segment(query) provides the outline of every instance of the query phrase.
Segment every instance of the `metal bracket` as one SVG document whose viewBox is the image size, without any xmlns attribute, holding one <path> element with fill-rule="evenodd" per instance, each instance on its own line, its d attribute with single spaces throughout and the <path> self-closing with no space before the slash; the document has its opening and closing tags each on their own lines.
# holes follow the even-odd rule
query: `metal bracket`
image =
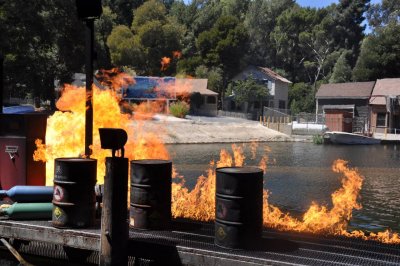
<svg viewBox="0 0 400 266">
<path fill-rule="evenodd" d="M 5 152 L 9 154 L 11 160 L 14 160 L 15 158 L 18 154 L 18 148 L 20 147 L 16 146 L 10 146 L 6 145 L 5 150 Z"/>
</svg>

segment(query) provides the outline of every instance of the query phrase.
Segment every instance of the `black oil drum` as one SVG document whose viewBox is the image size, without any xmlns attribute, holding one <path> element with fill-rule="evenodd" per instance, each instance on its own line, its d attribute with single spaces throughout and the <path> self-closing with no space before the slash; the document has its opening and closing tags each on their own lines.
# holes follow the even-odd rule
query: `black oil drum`
<svg viewBox="0 0 400 266">
<path fill-rule="evenodd" d="M 171 222 L 171 193 L 172 171 L 172 162 L 167 160 L 147 159 L 149 160 L 135 160 L 131 161 L 131 179 L 130 202 L 130 227 L 138 229 L 164 229 L 168 228 Z"/>
<path fill-rule="evenodd" d="M 250 249 L 255 248 L 261 239 L 262 233 L 263 182 L 263 170 L 253 167 L 224 167 L 216 169 L 216 198 L 215 221 L 215 244 L 222 247 L 232 249 Z"/>
<path fill-rule="evenodd" d="M 75 158 L 55 158 L 54 182 L 53 205 L 52 223 L 54 227 L 63 228 L 80 228 L 89 227 L 93 225 L 95 221 L 95 205 L 96 201 L 95 190 L 97 167 L 97 160 L 93 159 Z"/>
</svg>

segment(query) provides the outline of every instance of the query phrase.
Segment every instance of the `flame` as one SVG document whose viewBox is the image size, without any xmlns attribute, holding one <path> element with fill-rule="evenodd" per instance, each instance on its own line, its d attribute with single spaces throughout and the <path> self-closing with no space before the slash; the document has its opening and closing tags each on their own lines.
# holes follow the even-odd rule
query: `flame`
<svg viewBox="0 0 400 266">
<path fill-rule="evenodd" d="M 265 227 L 294 231 L 346 236 L 378 241 L 385 243 L 393 243 L 400 244 L 400 237 L 398 233 L 388 231 L 368 234 L 361 231 L 348 231 L 348 224 L 352 216 L 352 210 L 361 208 L 358 199 L 362 187 L 363 177 L 358 173 L 357 169 L 349 168 L 345 160 L 336 160 L 331 169 L 342 176 L 341 187 L 332 194 L 332 207 L 323 206 L 313 202 L 301 219 L 295 218 L 269 203 L 269 194 L 266 189 L 263 193 L 263 223 Z M 145 129 L 145 121 L 151 118 L 151 114 L 160 111 L 160 103 L 145 103 L 136 107 L 134 116 L 120 113 L 120 104 L 121 96 L 118 92 L 118 88 L 130 80 L 116 72 L 111 72 L 111 76 L 118 80 L 104 83 L 113 88 L 109 90 L 102 90 L 94 86 L 93 91 L 94 126 L 92 152 L 92 158 L 98 159 L 98 183 L 102 183 L 105 171 L 105 157 L 111 153 L 100 148 L 98 128 L 105 127 L 123 128 L 128 134 L 128 141 L 125 147 L 125 154 L 130 160 L 141 159 L 169 159 L 170 157 L 160 137 L 164 129 L 149 131 Z M 36 140 L 37 149 L 34 154 L 34 160 L 46 161 L 46 185 L 53 185 L 54 158 L 83 156 L 84 151 L 85 109 L 86 94 L 84 88 L 79 88 L 69 85 L 65 85 L 62 95 L 57 104 L 59 110 L 49 117 L 46 136 L 46 144 L 41 140 Z M 215 216 L 215 188 L 216 168 L 235 166 L 240 167 L 245 165 L 244 146 L 232 144 L 233 155 L 226 150 L 221 150 L 218 162 L 211 161 L 206 174 L 199 177 L 195 186 L 191 191 L 185 187 L 185 179 L 173 168 L 174 181 L 172 185 L 172 211 L 173 217 L 181 217 L 204 221 L 213 221 Z M 272 163 L 269 157 L 270 148 L 265 146 L 263 155 L 258 165 L 266 173 L 268 163 Z M 253 161 L 255 159 L 257 144 L 253 143 L 250 147 Z M 184 86 L 177 92 L 186 91 Z"/>
<path fill-rule="evenodd" d="M 368 235 L 361 231 L 347 231 L 348 224 L 352 216 L 353 209 L 360 209 L 361 205 L 357 202 L 364 178 L 358 173 L 357 169 L 349 168 L 346 161 L 338 159 L 333 163 L 332 170 L 336 173 L 343 175 L 341 182 L 342 186 L 331 195 L 332 199 L 332 208 L 328 210 L 328 207 L 319 205 L 314 201 L 300 220 L 293 217 L 288 213 L 282 212 L 278 207 L 274 206 L 269 203 L 269 193 L 265 189 L 263 193 L 263 223 L 265 227 L 274 228 L 278 230 L 304 232 L 331 235 L 339 235 L 383 242 L 383 243 L 400 244 L 400 235 L 389 230 L 384 232 L 372 233 Z M 215 164 L 212 160 L 206 176 L 202 175 L 198 179 L 194 189 L 190 191 L 184 187 L 184 178 L 180 175 L 180 182 L 172 184 L 172 209 L 173 217 L 180 217 L 193 219 L 203 221 L 210 221 L 214 220 L 215 208 L 215 189 L 216 167 L 243 166 L 244 162 L 243 146 L 239 146 L 232 144 L 233 157 L 227 150 L 221 150 L 219 161 Z M 261 157 L 260 166 L 265 172 L 269 161 L 269 156 L 270 148 L 265 145 L 264 150 L 265 154 Z M 257 144 L 252 144 L 250 148 L 253 152 Z"/>
<path fill-rule="evenodd" d="M 110 151 L 101 149 L 98 128 L 107 127 L 124 129 L 128 134 L 128 140 L 125 146 L 125 156 L 131 160 L 138 159 L 169 159 L 168 151 L 157 133 L 144 131 L 142 122 L 135 123 L 130 115 L 126 114 L 121 114 L 119 105 L 120 97 L 115 90 L 101 90 L 94 86 L 93 91 L 94 95 L 93 100 L 94 117 L 93 134 L 93 145 L 91 146 L 92 154 L 91 158 L 97 159 L 98 169 L 97 171 L 98 183 L 104 183 L 105 165 L 105 157 L 110 155 Z M 34 161 L 46 161 L 46 185 L 53 185 L 54 159 L 65 157 L 83 157 L 84 151 L 85 135 L 85 89 L 66 84 L 61 97 L 57 103 L 58 111 L 48 118 L 45 145 L 42 140 L 36 140 L 37 149 L 34 153 Z"/>
<path fill-rule="evenodd" d="M 161 71 L 165 71 L 168 67 L 171 61 L 171 58 L 167 57 L 162 57 L 161 62 Z"/>
<path fill-rule="evenodd" d="M 179 51 L 174 51 L 172 52 L 173 58 L 175 58 L 180 59 L 182 55 L 183 54 Z"/>
</svg>

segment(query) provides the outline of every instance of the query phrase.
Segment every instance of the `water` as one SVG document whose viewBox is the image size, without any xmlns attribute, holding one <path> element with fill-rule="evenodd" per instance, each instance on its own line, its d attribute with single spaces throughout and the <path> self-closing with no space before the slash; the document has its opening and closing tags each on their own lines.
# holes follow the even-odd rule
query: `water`
<svg viewBox="0 0 400 266">
<path fill-rule="evenodd" d="M 249 144 L 245 144 L 246 165 L 258 165 L 263 152 L 262 146 L 266 145 L 272 149 L 269 155 L 270 161 L 265 179 L 264 187 L 271 192 L 270 203 L 295 216 L 299 216 L 307 210 L 312 201 L 330 206 L 332 192 L 341 187 L 340 176 L 330 169 L 335 159 L 342 159 L 348 161 L 350 167 L 356 167 L 361 175 L 365 177 L 359 201 L 362 205 L 362 209 L 353 211 L 353 217 L 350 223 L 350 229 L 360 229 L 370 231 L 380 231 L 390 228 L 396 232 L 400 232 L 400 146 L 392 145 L 359 145 L 355 146 L 325 145 L 315 145 L 310 143 L 286 142 L 260 143 L 257 153 L 256 159 L 252 160 Z M 187 186 L 192 188 L 196 182 L 198 176 L 205 173 L 210 161 L 219 159 L 219 153 L 222 148 L 231 151 L 231 144 L 181 144 L 168 146 L 174 165 L 180 174 L 184 175 L 187 182 Z"/>
</svg>

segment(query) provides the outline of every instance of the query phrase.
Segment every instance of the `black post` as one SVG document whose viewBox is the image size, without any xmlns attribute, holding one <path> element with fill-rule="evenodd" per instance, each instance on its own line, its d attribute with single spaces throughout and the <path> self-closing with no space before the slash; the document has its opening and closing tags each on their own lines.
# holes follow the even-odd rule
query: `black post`
<svg viewBox="0 0 400 266">
<path fill-rule="evenodd" d="M 89 147 L 93 144 L 93 93 L 92 89 L 93 81 L 93 57 L 94 51 L 93 53 L 94 41 L 94 18 L 89 18 L 85 20 L 86 24 L 86 42 L 85 44 L 86 52 L 85 68 L 86 72 L 86 105 L 85 128 L 85 155 L 89 158 L 91 154 L 91 151 Z"/>
<path fill-rule="evenodd" d="M 3 113 L 3 95 L 4 91 L 3 84 L 3 68 L 4 58 L 2 54 L 0 52 L 0 114 Z"/>
<path fill-rule="evenodd" d="M 101 229 L 100 256 L 100 266 L 119 265 L 123 266 L 127 265 L 127 247 L 129 230 L 127 217 L 128 213 L 127 200 L 128 178 L 128 158 L 114 157 L 106 157 L 106 173 L 104 183 L 103 208 L 102 210 Z"/>
</svg>

